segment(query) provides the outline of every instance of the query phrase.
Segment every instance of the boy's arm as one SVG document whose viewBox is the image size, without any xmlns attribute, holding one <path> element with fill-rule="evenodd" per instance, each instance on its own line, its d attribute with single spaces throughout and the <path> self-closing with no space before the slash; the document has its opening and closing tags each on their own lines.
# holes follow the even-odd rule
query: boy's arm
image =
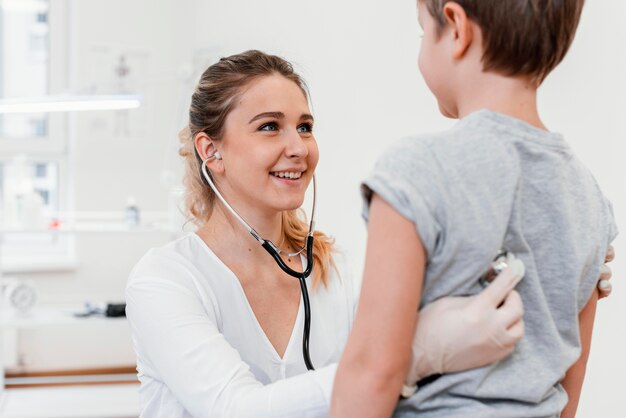
<svg viewBox="0 0 626 418">
<path fill-rule="evenodd" d="M 359 305 L 351 334 L 340 362 L 335 380 L 331 405 L 330 417 L 390 417 L 395 406 L 409 365 L 411 354 L 411 344 L 416 324 L 426 261 L 426 254 L 414 224 L 402 216 L 375 193 L 371 201 L 368 228 L 368 239 L 363 282 Z"/>
<path fill-rule="evenodd" d="M 561 418 L 574 418 L 576 413 L 583 381 L 585 376 L 586 366 L 589 355 L 597 301 L 599 296 L 597 290 L 594 290 L 590 299 L 579 315 L 579 323 L 582 349 L 581 354 L 577 362 L 572 365 L 561 383 L 566 391 L 569 399 L 567 404 L 561 415 Z"/>
</svg>

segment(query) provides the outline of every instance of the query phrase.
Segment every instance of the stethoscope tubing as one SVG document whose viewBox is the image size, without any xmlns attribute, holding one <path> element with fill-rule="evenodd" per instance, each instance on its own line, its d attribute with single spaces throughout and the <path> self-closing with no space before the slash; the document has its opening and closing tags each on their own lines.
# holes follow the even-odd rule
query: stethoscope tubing
<svg viewBox="0 0 626 418">
<path fill-rule="evenodd" d="M 287 266 L 277 252 L 269 245 L 267 241 L 262 245 L 266 250 L 274 259 L 282 270 L 286 273 L 298 279 L 300 284 L 303 301 L 304 312 L 305 314 L 303 336 L 303 359 L 308 370 L 314 370 L 310 357 L 309 350 L 309 340 L 311 316 L 310 311 L 310 304 L 307 286 L 306 279 L 311 274 L 313 265 L 313 255 L 312 253 L 314 241 L 313 235 L 309 235 L 307 238 L 307 242 L 306 246 L 307 250 L 307 266 L 303 272 L 298 272 Z"/>
<path fill-rule="evenodd" d="M 281 269 L 289 275 L 298 279 L 300 285 L 302 296 L 305 316 L 304 320 L 303 341 L 302 348 L 304 361 L 308 370 L 315 370 L 310 358 L 309 347 L 309 342 L 311 318 L 311 314 L 310 303 L 306 280 L 312 272 L 314 262 L 313 257 L 314 236 L 316 197 L 316 184 L 315 175 L 313 175 L 313 200 L 310 225 L 305 247 L 295 253 L 287 253 L 286 256 L 294 256 L 300 254 L 306 247 L 307 257 L 307 263 L 304 271 L 298 272 L 287 265 L 280 256 L 281 251 L 272 241 L 263 239 L 228 203 L 219 191 L 212 180 L 207 168 L 205 164 L 213 158 L 213 156 L 204 160 L 201 167 L 202 173 L 205 179 L 213 191 L 221 202 L 262 246 L 273 258 Z"/>
</svg>

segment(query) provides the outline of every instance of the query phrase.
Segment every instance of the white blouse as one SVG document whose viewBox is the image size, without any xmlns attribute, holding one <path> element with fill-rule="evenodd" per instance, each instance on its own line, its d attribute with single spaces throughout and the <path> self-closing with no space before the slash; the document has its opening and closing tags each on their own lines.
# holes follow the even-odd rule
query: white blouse
<svg viewBox="0 0 626 418">
<path fill-rule="evenodd" d="M 307 371 L 302 356 L 302 339 L 304 316 L 301 300 L 294 328 L 283 358 L 278 355 L 256 319 L 237 277 L 210 249 L 198 235 L 191 233 L 160 248 L 151 249 L 132 270 L 126 289 L 127 314 L 137 358 L 142 417 L 184 418 L 191 417 L 317 417 L 327 416 L 336 365 L 347 341 L 353 320 L 358 291 L 343 261 L 335 257 L 338 272 L 332 271 L 327 289 L 321 285 L 314 291 L 308 278 L 311 308 L 310 356 L 316 371 Z"/>
</svg>

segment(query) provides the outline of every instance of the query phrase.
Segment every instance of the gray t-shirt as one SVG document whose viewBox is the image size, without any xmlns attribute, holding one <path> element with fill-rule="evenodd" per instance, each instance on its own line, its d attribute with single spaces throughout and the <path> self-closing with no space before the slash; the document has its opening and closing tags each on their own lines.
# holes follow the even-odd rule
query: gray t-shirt
<svg viewBox="0 0 626 418">
<path fill-rule="evenodd" d="M 516 119 L 482 109 L 462 119 L 451 129 L 443 133 L 398 141 L 381 157 L 362 186 L 365 220 L 372 192 L 376 193 L 416 225 L 428 256 L 421 306 L 444 296 L 476 294 L 482 289 L 478 280 L 500 248 L 508 249 L 524 262 L 527 274 L 517 287 L 524 301 L 526 334 L 512 355 L 496 364 L 464 372 L 446 374 L 420 388 L 414 396 L 399 403 L 395 416 L 444 417 L 558 417 L 567 400 L 567 395 L 559 382 L 581 353 L 578 313 L 584 307 L 596 285 L 607 247 L 617 234 L 610 202 L 605 198 L 591 174 L 576 157 L 560 135 L 543 131 Z"/>
</svg>

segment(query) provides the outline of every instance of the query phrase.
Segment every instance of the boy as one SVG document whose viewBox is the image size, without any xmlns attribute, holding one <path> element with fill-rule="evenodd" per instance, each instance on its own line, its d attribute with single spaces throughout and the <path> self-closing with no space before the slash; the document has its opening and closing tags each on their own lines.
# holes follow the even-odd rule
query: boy
<svg viewBox="0 0 626 418">
<path fill-rule="evenodd" d="M 559 134 L 549 132 L 538 115 L 536 100 L 538 86 L 565 56 L 574 36 L 584 1 L 494 0 L 418 0 L 418 15 L 424 33 L 419 60 L 420 70 L 445 116 L 461 119 L 454 128 L 441 134 L 397 142 L 378 162 L 372 174 L 364 181 L 365 217 L 369 218 L 367 255 L 359 311 L 337 373 L 330 416 L 389 416 L 395 406 L 411 351 L 411 337 L 417 321 L 417 307 L 444 296 L 477 293 L 481 287 L 477 279 L 500 248 L 507 248 L 525 263 L 526 275 L 517 287 L 525 306 L 525 336 L 511 356 L 494 365 L 423 381 L 415 394 L 397 405 L 396 416 L 443 417 L 574 417 L 588 354 L 597 298 L 595 282 L 604 259 L 604 252 L 617 233 L 611 207 L 592 177 Z"/>
</svg>

